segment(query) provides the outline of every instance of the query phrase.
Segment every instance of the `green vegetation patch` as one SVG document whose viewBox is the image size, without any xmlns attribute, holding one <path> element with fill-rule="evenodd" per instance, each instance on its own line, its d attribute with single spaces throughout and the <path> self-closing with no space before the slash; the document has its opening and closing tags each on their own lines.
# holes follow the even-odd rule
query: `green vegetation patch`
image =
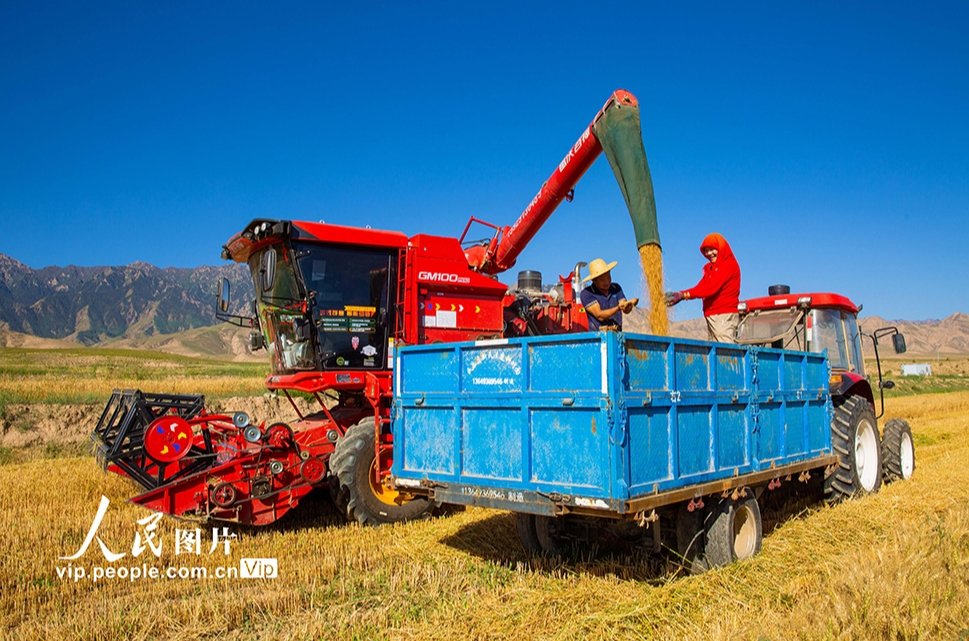
<svg viewBox="0 0 969 641">
<path fill-rule="evenodd" d="M 0 348 L 0 412 L 9 403 L 80 403 L 103 402 L 113 388 L 134 388 L 163 393 L 198 393 L 214 398 L 263 394 L 269 365 L 261 363 L 239 363 L 175 355 L 161 352 L 136 350 L 81 348 L 46 350 L 19 348 Z"/>
</svg>

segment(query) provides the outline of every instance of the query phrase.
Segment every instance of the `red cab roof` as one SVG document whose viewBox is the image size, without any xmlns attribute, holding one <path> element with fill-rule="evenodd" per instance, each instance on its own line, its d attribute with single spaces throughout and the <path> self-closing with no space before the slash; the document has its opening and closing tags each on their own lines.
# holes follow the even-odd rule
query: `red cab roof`
<svg viewBox="0 0 969 641">
<path fill-rule="evenodd" d="M 792 293 L 782 295 L 753 298 L 741 302 L 746 303 L 748 312 L 757 310 L 776 309 L 798 305 L 798 300 L 806 297 L 811 299 L 810 308 L 836 308 L 856 315 L 860 310 L 851 300 L 844 296 L 832 293 Z"/>
<path fill-rule="evenodd" d="M 234 235 L 225 246 L 224 258 L 231 258 L 237 262 L 246 262 L 251 254 L 267 245 L 279 242 L 287 237 L 297 240 L 304 240 L 367 247 L 403 248 L 407 246 L 408 240 L 405 233 L 312 222 L 257 219 L 250 222 L 243 231 Z"/>
<path fill-rule="evenodd" d="M 361 246 L 399 248 L 406 248 L 408 239 L 406 235 L 400 232 L 379 230 L 339 225 L 298 221 L 293 221 L 293 239 L 316 240 L 325 242 Z"/>
</svg>

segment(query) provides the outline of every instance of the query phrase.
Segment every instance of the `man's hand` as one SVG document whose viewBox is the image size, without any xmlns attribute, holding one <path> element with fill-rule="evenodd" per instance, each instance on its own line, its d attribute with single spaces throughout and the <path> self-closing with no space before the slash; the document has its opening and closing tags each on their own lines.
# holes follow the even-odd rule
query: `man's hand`
<svg viewBox="0 0 969 641">
<path fill-rule="evenodd" d="M 666 304 L 668 307 L 672 307 L 685 299 L 685 297 L 683 293 L 679 291 L 675 292 L 669 292 L 665 294 Z"/>
<path fill-rule="evenodd" d="M 639 299 L 635 298 L 630 300 L 622 299 L 620 300 L 618 305 L 620 309 L 624 314 L 628 314 L 635 308 L 638 303 Z"/>
</svg>

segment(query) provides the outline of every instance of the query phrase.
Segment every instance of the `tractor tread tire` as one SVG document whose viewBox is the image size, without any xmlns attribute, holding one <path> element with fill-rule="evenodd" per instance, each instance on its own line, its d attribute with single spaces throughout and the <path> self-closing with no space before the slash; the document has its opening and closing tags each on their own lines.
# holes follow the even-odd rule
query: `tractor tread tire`
<svg viewBox="0 0 969 641">
<path fill-rule="evenodd" d="M 335 503 L 351 522 L 356 521 L 364 525 L 375 525 L 426 518 L 436 504 L 424 497 L 417 497 L 400 505 L 393 506 L 385 504 L 374 494 L 369 481 L 370 468 L 375 456 L 374 426 L 372 420 L 364 420 L 348 429 L 343 437 L 338 440 L 334 451 L 330 458 L 331 481 L 330 490 Z"/>
<path fill-rule="evenodd" d="M 903 436 L 906 434 L 912 446 L 912 467 L 911 474 L 915 471 L 914 442 L 910 425 L 904 419 L 894 418 L 887 421 L 884 427 L 881 447 L 882 469 L 882 479 L 885 484 L 898 480 L 905 480 L 902 462 L 902 446 Z"/>
<path fill-rule="evenodd" d="M 850 497 L 877 492 L 882 482 L 880 446 L 878 440 L 877 424 L 871 404 L 865 399 L 859 396 L 849 396 L 835 402 L 834 414 L 831 426 L 832 448 L 842 456 L 835 468 L 824 480 L 824 490 L 825 500 L 830 503 L 835 503 Z M 868 420 L 874 432 L 876 443 L 873 453 L 879 460 L 875 462 L 878 470 L 872 488 L 866 491 L 862 486 L 854 456 L 858 426 L 864 418 Z"/>
</svg>

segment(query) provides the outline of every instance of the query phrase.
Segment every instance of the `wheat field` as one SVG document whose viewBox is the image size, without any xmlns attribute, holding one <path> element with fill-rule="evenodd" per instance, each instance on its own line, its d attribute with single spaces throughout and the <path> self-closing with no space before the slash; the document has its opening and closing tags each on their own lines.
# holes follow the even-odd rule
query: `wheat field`
<svg viewBox="0 0 969 641">
<path fill-rule="evenodd" d="M 202 394 L 213 398 L 234 396 L 261 395 L 265 390 L 265 378 L 269 373 L 269 365 L 256 363 L 238 363 L 136 350 L 79 348 L 42 350 L 21 348 L 0 348 L 0 408 L 7 403 L 104 403 L 114 388 L 143 389 L 158 393 L 185 394 Z"/>
<path fill-rule="evenodd" d="M 132 543 L 147 512 L 123 501 L 134 493 L 124 479 L 102 473 L 88 456 L 0 465 L 0 635 L 18 639 L 466 639 L 964 639 L 969 628 L 969 391 L 888 399 L 887 415 L 908 418 L 916 435 L 917 468 L 912 480 L 886 485 L 878 494 L 832 507 L 817 505 L 782 523 L 766 536 L 760 556 L 699 576 L 687 576 L 634 550 L 605 546 L 557 558 L 528 558 L 518 544 L 513 518 L 503 512 L 475 508 L 448 517 L 381 528 L 363 528 L 342 522 L 323 496 L 314 497 L 274 527 L 263 529 L 233 527 L 230 553 L 174 555 L 175 530 L 209 527 L 165 518 L 157 524 L 161 558 L 148 551 L 132 560 Z M 75 562 L 57 559 L 74 553 L 85 538 L 103 494 L 111 503 L 97 534 L 111 551 L 129 555 L 114 565 L 237 567 L 242 558 L 277 558 L 278 577 L 268 579 L 72 579 L 58 576 L 58 568 L 108 566 L 96 542 Z"/>
</svg>

